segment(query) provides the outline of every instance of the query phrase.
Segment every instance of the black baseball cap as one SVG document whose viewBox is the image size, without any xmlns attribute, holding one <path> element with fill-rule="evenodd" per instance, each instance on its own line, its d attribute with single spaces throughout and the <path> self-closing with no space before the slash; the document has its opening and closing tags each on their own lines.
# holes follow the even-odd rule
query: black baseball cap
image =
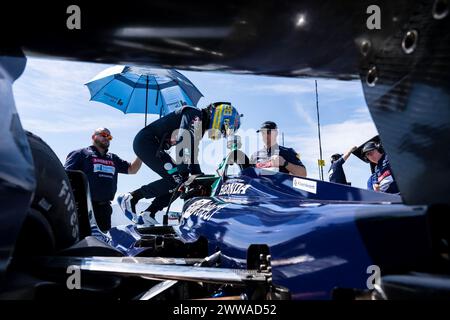
<svg viewBox="0 0 450 320">
<path fill-rule="evenodd" d="M 259 130 L 256 131 L 259 132 L 262 130 L 273 130 L 277 129 L 277 126 L 275 122 L 271 121 L 265 121 L 261 126 Z"/>
<path fill-rule="evenodd" d="M 332 155 L 331 158 L 332 161 L 336 161 L 337 160 L 343 156 L 343 154 L 336 153 Z"/>
<path fill-rule="evenodd" d="M 362 150 L 362 154 L 364 155 L 368 152 L 372 150 L 378 149 L 378 147 L 375 142 L 371 141 L 367 142 L 364 146 Z"/>
</svg>

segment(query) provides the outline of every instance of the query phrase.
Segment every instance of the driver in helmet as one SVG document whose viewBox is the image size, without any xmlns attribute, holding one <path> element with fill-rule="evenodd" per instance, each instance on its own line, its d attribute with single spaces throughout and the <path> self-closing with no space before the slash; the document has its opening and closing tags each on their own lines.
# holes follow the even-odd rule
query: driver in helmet
<svg viewBox="0 0 450 320">
<path fill-rule="evenodd" d="M 143 218 L 135 212 L 138 201 L 144 198 L 148 199 L 155 198 L 149 207 L 145 211 L 149 212 L 151 219 L 155 217 L 156 212 L 169 205 L 174 189 L 188 178 L 189 174 L 194 175 L 202 174 L 197 158 L 199 142 L 207 130 L 210 139 L 216 140 L 230 135 L 240 127 L 240 114 L 229 102 L 216 102 L 202 109 L 186 105 L 153 122 L 141 130 L 136 136 L 133 143 L 133 147 L 136 154 L 144 163 L 162 178 L 143 186 L 131 192 L 118 197 L 118 202 L 121 208 L 129 219 L 137 223 L 143 223 Z M 175 146 L 175 160 L 166 151 Z"/>
</svg>

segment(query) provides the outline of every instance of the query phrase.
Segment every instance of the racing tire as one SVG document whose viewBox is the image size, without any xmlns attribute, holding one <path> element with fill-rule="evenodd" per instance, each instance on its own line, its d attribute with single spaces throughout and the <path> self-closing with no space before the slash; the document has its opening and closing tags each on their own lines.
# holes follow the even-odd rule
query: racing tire
<svg viewBox="0 0 450 320">
<path fill-rule="evenodd" d="M 68 247 L 79 241 L 79 225 L 75 200 L 69 180 L 64 168 L 56 155 L 48 145 L 41 139 L 37 136 L 29 132 L 26 132 L 27 137 L 31 150 L 35 168 L 36 183 L 37 183 L 30 210 L 22 229 L 20 247 L 24 248 L 25 246 L 35 248 L 37 254 L 43 251 L 57 251 Z M 35 235 L 44 232 L 46 236 L 36 237 Z M 34 226 L 32 232 L 30 232 L 30 226 Z M 28 247 L 25 252 L 32 252 Z M 48 248 L 49 243 L 53 248 Z M 24 251 L 19 249 L 20 252 Z"/>
</svg>

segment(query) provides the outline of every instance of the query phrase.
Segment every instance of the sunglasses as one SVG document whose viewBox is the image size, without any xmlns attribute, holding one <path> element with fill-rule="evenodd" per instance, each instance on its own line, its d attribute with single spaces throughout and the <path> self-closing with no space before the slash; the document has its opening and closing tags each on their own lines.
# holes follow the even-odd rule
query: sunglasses
<svg viewBox="0 0 450 320">
<path fill-rule="evenodd" d="M 108 140 L 112 140 L 113 138 L 111 135 L 105 132 L 101 132 L 96 134 L 99 135 L 108 139 Z"/>
</svg>

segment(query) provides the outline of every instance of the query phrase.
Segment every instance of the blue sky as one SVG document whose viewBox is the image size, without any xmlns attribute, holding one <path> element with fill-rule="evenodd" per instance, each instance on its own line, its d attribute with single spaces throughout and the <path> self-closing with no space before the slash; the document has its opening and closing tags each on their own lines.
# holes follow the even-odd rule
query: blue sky
<svg viewBox="0 0 450 320">
<path fill-rule="evenodd" d="M 132 146 L 133 137 L 144 125 L 144 114 L 124 114 L 120 111 L 102 103 L 89 101 L 89 91 L 83 84 L 111 65 L 40 59 L 28 59 L 26 70 L 13 87 L 17 106 L 24 128 L 40 136 L 49 144 L 63 163 L 68 152 L 90 145 L 92 131 L 98 127 L 106 127 L 110 129 L 114 138 L 111 143 L 110 151 L 129 161 L 135 158 Z M 240 132 L 245 142 L 244 151 L 251 153 L 262 145 L 260 138 L 255 132 L 261 123 L 267 120 L 275 121 L 285 136 L 285 145 L 293 148 L 299 153 L 307 169 L 309 177 L 318 179 L 319 175 L 317 164 L 319 157 L 314 79 L 306 79 L 225 74 L 221 73 L 180 71 L 194 83 L 204 96 L 198 103 L 199 108 L 216 101 L 229 101 L 244 115 Z M 354 145 L 358 145 L 377 134 L 364 99 L 360 81 L 342 81 L 318 79 L 319 100 L 323 155 L 327 165 L 324 170 L 326 181 L 330 155 L 337 152 L 343 153 Z M 212 173 L 224 155 L 224 151 L 221 142 L 210 142 L 205 136 L 201 149 L 200 165 L 205 173 Z M 135 175 L 119 175 L 118 193 L 128 192 L 157 178 L 152 171 L 144 167 Z M 369 170 L 369 166 L 352 155 L 344 167 L 348 179 L 355 186 L 365 188 Z M 149 120 L 155 120 L 157 116 L 150 115 Z"/>
</svg>

